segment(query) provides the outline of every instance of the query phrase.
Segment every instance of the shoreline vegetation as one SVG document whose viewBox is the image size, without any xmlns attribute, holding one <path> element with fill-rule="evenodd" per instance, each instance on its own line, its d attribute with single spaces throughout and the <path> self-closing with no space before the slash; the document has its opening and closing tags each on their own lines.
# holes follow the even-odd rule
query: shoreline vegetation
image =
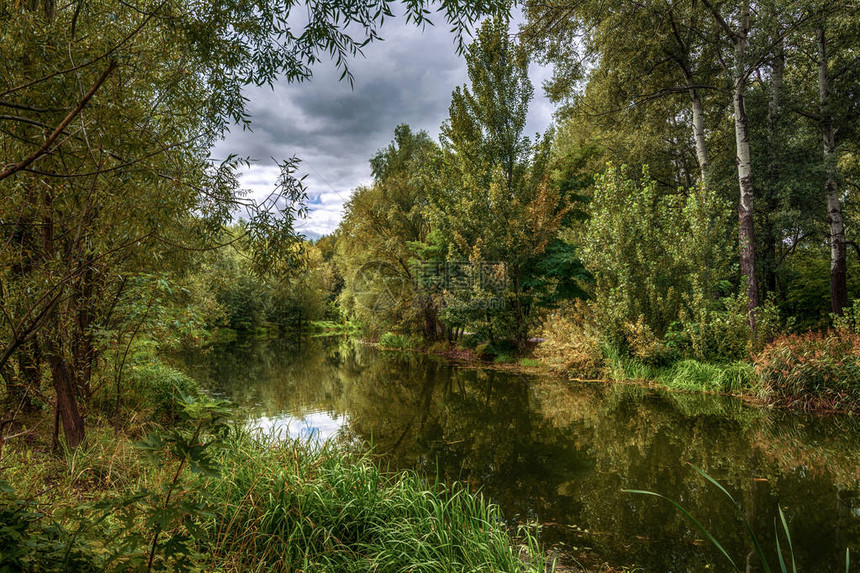
<svg viewBox="0 0 860 573">
<path fill-rule="evenodd" d="M 860 414 L 860 336 L 851 332 L 833 331 L 778 337 L 751 359 L 724 363 L 712 363 L 689 359 L 681 359 L 664 364 L 649 364 L 606 347 L 601 348 L 602 360 L 593 360 L 584 373 L 555 353 L 540 347 L 547 340 L 539 339 L 526 351 L 497 351 L 487 342 L 465 346 L 450 342 L 427 343 L 419 338 L 386 333 L 375 343 L 381 350 L 422 352 L 439 356 L 466 367 L 491 368 L 559 377 L 572 382 L 631 383 L 674 391 L 708 393 L 738 397 L 748 403 L 760 406 L 790 408 L 824 414 Z"/>
<path fill-rule="evenodd" d="M 497 571 L 535 573 L 555 570 L 551 561 L 538 546 L 535 524 L 512 528 L 492 503 L 460 484 L 444 485 L 408 472 L 382 471 L 368 453 L 353 453 L 332 444 L 290 439 L 245 429 L 232 405 L 206 397 L 193 379 L 159 361 L 148 346 L 132 356 L 129 371 L 132 390 L 124 396 L 134 414 L 114 427 L 112 396 L 97 401 L 90 412 L 91 426 L 87 444 L 51 451 L 49 431 L 36 416 L 23 416 L 13 428 L 26 434 L 27 440 L 9 440 L 1 451 L 3 464 L 0 482 L 0 565 L 11 570 L 37 572 L 135 570 L 139 571 L 254 570 L 289 571 Z"/>
</svg>

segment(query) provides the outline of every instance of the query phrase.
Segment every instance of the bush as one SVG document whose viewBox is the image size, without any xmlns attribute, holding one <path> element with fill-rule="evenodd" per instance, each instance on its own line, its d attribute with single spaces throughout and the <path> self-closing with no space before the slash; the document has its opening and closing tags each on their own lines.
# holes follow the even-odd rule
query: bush
<svg viewBox="0 0 860 573">
<path fill-rule="evenodd" d="M 388 349 L 397 349 L 404 350 L 413 348 L 415 345 L 411 337 L 404 335 L 389 332 L 382 335 L 379 340 L 379 346 Z"/>
<path fill-rule="evenodd" d="M 834 327 L 839 333 L 860 334 L 860 299 L 853 300 L 853 304 L 847 308 L 842 316 L 832 315 Z"/>
<path fill-rule="evenodd" d="M 757 372 L 762 384 L 774 403 L 810 409 L 860 410 L 860 335 L 847 331 L 835 332 L 831 331 L 782 336 L 776 339 L 754 357 Z"/>
<path fill-rule="evenodd" d="M 190 397 L 196 397 L 200 395 L 200 388 L 196 381 L 184 373 L 162 363 L 156 359 L 144 364 L 139 364 L 132 367 L 130 378 L 133 399 L 143 407 L 154 410 L 155 416 L 162 421 L 176 420 L 181 410 L 180 402 L 183 396 Z"/>
<path fill-rule="evenodd" d="M 601 347 L 601 338 L 591 310 L 585 301 L 580 300 L 560 307 L 545 320 L 541 335 L 546 339 L 535 349 L 535 357 L 554 370 L 567 373 L 580 378 L 598 378 L 602 376 L 605 364 Z"/>
</svg>

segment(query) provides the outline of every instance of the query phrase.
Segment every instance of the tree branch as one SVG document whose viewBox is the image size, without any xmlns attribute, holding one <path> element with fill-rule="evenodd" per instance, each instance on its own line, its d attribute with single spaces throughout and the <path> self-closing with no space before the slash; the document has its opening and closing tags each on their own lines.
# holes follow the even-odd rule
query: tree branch
<svg viewBox="0 0 860 573">
<path fill-rule="evenodd" d="M 116 60 L 112 60 L 107 68 L 89 91 L 78 103 L 74 108 L 48 137 L 41 147 L 32 154 L 18 163 L 7 166 L 0 174 L 0 181 L 27 167 L 41 157 L 46 154 L 51 146 L 65 129 L 83 109 L 94 95 L 117 65 Z"/>
</svg>

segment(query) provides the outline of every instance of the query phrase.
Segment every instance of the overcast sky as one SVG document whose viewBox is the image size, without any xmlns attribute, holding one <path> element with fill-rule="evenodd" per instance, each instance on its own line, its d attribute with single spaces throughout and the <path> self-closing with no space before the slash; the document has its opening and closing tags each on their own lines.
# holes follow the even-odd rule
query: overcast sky
<svg viewBox="0 0 860 573">
<path fill-rule="evenodd" d="M 298 225 L 311 236 L 333 232 L 342 217 L 342 206 L 356 187 L 371 182 L 369 159 L 378 150 L 388 145 L 398 124 L 407 123 L 415 130 L 425 130 L 434 138 L 438 138 L 439 127 L 447 117 L 451 94 L 454 88 L 467 82 L 465 60 L 456 54 L 455 38 L 438 14 L 432 20 L 438 25 L 422 29 L 405 23 L 402 18 L 386 21 L 380 32 L 385 41 L 366 46 L 363 56 L 349 62 L 355 81 L 352 89 L 347 81 L 338 81 L 339 73 L 331 63 L 318 64 L 310 81 L 298 84 L 279 83 L 273 88 L 249 88 L 244 91 L 252 118 L 252 132 L 235 129 L 214 149 L 214 157 L 222 159 L 231 153 L 252 158 L 253 166 L 241 174 L 242 185 L 258 195 L 269 194 L 279 172 L 272 158 L 280 160 L 296 155 L 302 160 L 300 173 L 308 175 L 305 181 L 310 198 L 308 219 Z M 541 83 L 551 72 L 533 64 L 530 74 L 535 87 L 535 97 L 530 108 L 527 135 L 545 131 L 551 122 L 552 108 L 542 93 Z"/>
</svg>

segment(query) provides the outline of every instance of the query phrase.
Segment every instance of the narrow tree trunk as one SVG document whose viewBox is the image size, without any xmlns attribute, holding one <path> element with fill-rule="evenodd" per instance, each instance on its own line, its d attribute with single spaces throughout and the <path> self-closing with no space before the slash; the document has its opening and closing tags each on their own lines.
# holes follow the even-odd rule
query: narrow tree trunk
<svg viewBox="0 0 860 573">
<path fill-rule="evenodd" d="M 84 420 L 77 406 L 76 387 L 76 377 L 68 359 L 63 352 L 62 336 L 65 326 L 58 310 L 55 306 L 46 317 L 46 333 L 44 344 L 46 359 L 52 374 L 52 380 L 56 395 L 55 415 L 61 419 L 68 447 L 75 447 L 81 444 L 85 439 Z M 42 254 L 46 261 L 54 257 L 55 249 L 53 210 L 53 200 L 50 194 L 46 193 L 43 198 L 42 237 Z"/>
<path fill-rule="evenodd" d="M 755 310 L 759 304 L 759 295 L 756 277 L 753 215 L 754 190 L 753 186 L 749 134 L 745 106 L 745 92 L 747 80 L 747 72 L 745 62 L 748 37 L 750 26 L 750 15 L 749 0 L 742 7 L 739 30 L 734 39 L 735 47 L 733 77 L 733 105 L 736 142 L 736 158 L 740 195 L 738 211 L 739 224 L 740 269 L 747 282 L 748 310 L 748 319 L 751 330 L 755 330 Z"/>
<path fill-rule="evenodd" d="M 62 421 L 63 430 L 67 445 L 72 448 L 82 444 L 85 438 L 85 430 L 84 421 L 77 406 L 74 377 L 67 360 L 58 355 L 58 345 L 51 343 L 49 351 L 48 362 L 52 372 L 53 385 L 56 393 L 56 407 L 59 417 Z"/>
<path fill-rule="evenodd" d="M 692 85 L 692 78 L 688 77 L 689 93 L 691 99 L 692 119 L 692 125 L 695 144 L 696 155 L 700 170 L 700 174 L 702 186 L 707 189 L 710 185 L 710 165 L 705 135 L 703 106 L 698 91 Z"/>
<path fill-rule="evenodd" d="M 778 249 L 782 238 L 771 216 L 777 211 L 779 204 L 778 189 L 780 177 L 780 169 L 779 152 L 781 141 L 779 130 L 781 115 L 781 103 L 782 87 L 785 65 L 784 43 L 780 39 L 775 46 L 769 89 L 770 97 L 767 120 L 768 124 L 768 165 L 767 170 L 768 184 L 766 188 L 765 199 L 766 211 L 763 217 L 763 265 L 764 277 L 763 294 L 776 292 L 777 284 Z"/>
<path fill-rule="evenodd" d="M 832 312 L 841 316 L 848 305 L 846 250 L 842 205 L 836 170 L 836 137 L 830 100 L 830 80 L 828 66 L 827 44 L 824 26 L 818 32 L 819 66 L 819 113 L 823 147 L 824 183 L 826 198 L 829 228 L 830 258 L 830 292 Z"/>
</svg>

